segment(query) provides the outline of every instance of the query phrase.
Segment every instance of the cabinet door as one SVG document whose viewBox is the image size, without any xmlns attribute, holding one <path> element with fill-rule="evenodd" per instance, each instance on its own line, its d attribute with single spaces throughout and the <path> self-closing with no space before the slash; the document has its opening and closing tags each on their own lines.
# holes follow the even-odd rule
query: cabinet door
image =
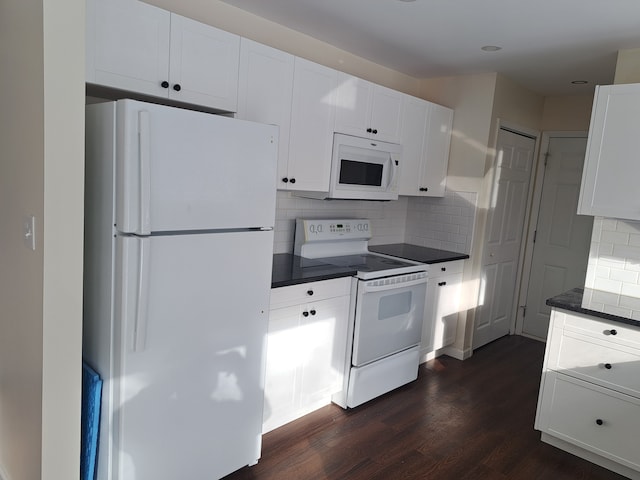
<svg viewBox="0 0 640 480">
<path fill-rule="evenodd" d="M 455 274 L 434 279 L 436 293 L 434 321 L 434 349 L 438 349 L 451 344 L 455 341 L 457 330 L 457 319 L 459 310 L 462 278 L 462 274 Z"/>
<path fill-rule="evenodd" d="M 312 407 L 327 398 L 341 389 L 343 385 L 343 377 L 346 354 L 348 309 L 350 296 L 343 296 L 308 304 L 302 312 L 299 341 L 304 347 L 304 355 L 301 366 L 300 402 L 303 407 L 307 406 Z"/>
<path fill-rule="evenodd" d="M 288 181 L 285 188 L 291 190 L 316 191 L 328 191 L 329 185 L 335 114 L 335 94 L 337 83 L 337 71 L 327 67 L 296 57 L 295 62 L 288 170 Z"/>
<path fill-rule="evenodd" d="M 172 13 L 171 20 L 170 79 L 169 97 L 176 100 L 210 107 L 226 111 L 235 112 L 237 108 L 238 76 L 240 37 L 199 22 Z"/>
<path fill-rule="evenodd" d="M 453 114 L 453 110 L 430 102 L 429 107 L 428 124 L 426 130 L 423 155 L 422 170 L 420 175 L 421 181 L 421 185 L 425 190 L 420 192 L 421 195 L 428 196 L 443 197 L 445 192 Z"/>
<path fill-rule="evenodd" d="M 288 176 L 289 136 L 291 121 L 291 107 L 293 92 L 294 62 L 294 56 L 279 50 L 242 38 L 241 45 L 239 80 L 238 118 L 270 124 L 279 125 L 278 158 L 278 186 L 288 186 L 281 181 Z"/>
<path fill-rule="evenodd" d="M 338 86 L 336 96 L 335 131 L 344 134 L 365 137 L 371 137 L 371 121 L 372 99 L 374 86 L 372 83 L 345 73 L 339 71 L 338 76 Z"/>
<path fill-rule="evenodd" d="M 156 96 L 168 97 L 168 91 L 161 83 L 169 81 L 170 12 L 141 2 L 129 0 L 88 0 L 86 7 L 86 82 Z"/>
<path fill-rule="evenodd" d="M 400 143 L 401 108 L 403 95 L 399 92 L 379 85 L 375 85 L 373 91 L 370 125 L 372 129 L 372 139 L 394 143 Z"/>
<path fill-rule="evenodd" d="M 640 176 L 640 163 L 637 158 L 640 145 L 640 84 L 596 87 L 590 127 L 578 209 L 580 214 L 640 220 L 640 198 L 637 194 L 638 180 Z"/>
<path fill-rule="evenodd" d="M 421 185 L 422 164 L 426 161 L 423 156 L 423 151 L 428 119 L 429 108 L 429 103 L 421 99 L 407 95 L 404 95 L 403 102 L 401 128 L 401 135 L 402 153 L 400 170 L 399 189 L 399 195 L 409 195 L 414 196 L 424 194 L 424 186 Z"/>
</svg>

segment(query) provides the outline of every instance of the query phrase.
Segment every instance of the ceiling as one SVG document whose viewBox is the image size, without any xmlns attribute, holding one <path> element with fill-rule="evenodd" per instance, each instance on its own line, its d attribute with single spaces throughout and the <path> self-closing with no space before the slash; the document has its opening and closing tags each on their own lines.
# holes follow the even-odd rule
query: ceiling
<svg viewBox="0 0 640 480">
<path fill-rule="evenodd" d="M 222 0 L 227 3 L 298 31 L 379 64 L 418 78 L 422 78 L 490 72 L 501 73 L 533 91 L 546 96 L 592 92 L 594 84 L 612 84 L 618 49 L 640 48 L 640 0 L 414 0 Z M 488 52 L 480 49 L 487 45 L 503 47 L 500 51 Z M 576 80 L 587 80 L 587 85 L 571 84 Z"/>
</svg>

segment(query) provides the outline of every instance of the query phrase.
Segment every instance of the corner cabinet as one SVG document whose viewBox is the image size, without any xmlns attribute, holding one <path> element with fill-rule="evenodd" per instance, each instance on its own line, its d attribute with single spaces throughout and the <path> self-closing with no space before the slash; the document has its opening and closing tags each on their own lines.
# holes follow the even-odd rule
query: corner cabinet
<svg viewBox="0 0 640 480">
<path fill-rule="evenodd" d="M 267 346 L 263 432 L 267 432 L 309 413 L 331 402 L 331 396 L 342 389 L 347 340 L 347 330 L 349 314 L 351 277 L 347 277 L 272 289 Z"/>
<path fill-rule="evenodd" d="M 406 94 L 403 99 L 401 126 L 401 143 L 403 147 L 402 165 L 400 173 L 399 188 L 399 195 L 416 196 L 429 196 L 440 197 L 444 196 L 445 192 L 453 114 L 453 110 Z"/>
<path fill-rule="evenodd" d="M 428 354 L 454 343 L 457 331 L 457 321 L 459 309 L 463 274 L 464 260 L 452 261 L 428 265 L 428 278 L 425 302 L 425 308 L 421 347 L 421 359 L 425 359 Z"/>
<path fill-rule="evenodd" d="M 204 24 L 135 0 L 88 0 L 86 14 L 86 79 L 87 83 L 209 107 L 223 111 L 236 112 L 237 106 L 238 72 L 240 37 Z"/>
<path fill-rule="evenodd" d="M 338 77 L 338 85 L 336 99 L 335 131 L 340 133 L 394 143 L 400 143 L 400 127 L 402 102 L 403 94 L 399 92 L 341 72 Z"/>
<path fill-rule="evenodd" d="M 637 194 L 638 184 L 637 180 L 640 176 L 640 162 L 637 157 L 640 148 L 640 84 L 620 84 L 622 85 L 600 86 L 596 87 L 590 126 L 578 208 L 578 214 L 640 220 L 640 198 Z"/>
<path fill-rule="evenodd" d="M 329 185 L 335 116 L 335 98 L 339 72 L 330 68 L 296 57 L 294 64 L 293 92 L 290 124 L 289 153 L 286 165 L 279 165 L 278 189 L 298 191 L 329 191 Z"/>
<path fill-rule="evenodd" d="M 640 450 L 637 443 L 637 433 L 640 429 L 640 378 L 637 373 L 640 362 L 640 328 L 581 314 L 556 309 L 552 309 L 535 424 L 535 429 L 542 431 L 542 440 L 555 446 L 630 478 L 640 479 Z"/>
</svg>

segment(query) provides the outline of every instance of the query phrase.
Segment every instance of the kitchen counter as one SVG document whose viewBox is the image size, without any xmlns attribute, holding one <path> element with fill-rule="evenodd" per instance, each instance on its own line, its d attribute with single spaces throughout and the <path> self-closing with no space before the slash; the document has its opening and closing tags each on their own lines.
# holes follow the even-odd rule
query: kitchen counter
<svg viewBox="0 0 640 480">
<path fill-rule="evenodd" d="M 427 264 L 432 264 L 470 258 L 468 254 L 454 252 L 402 243 L 396 244 L 374 245 L 368 245 L 371 252 L 379 253 Z"/>
<path fill-rule="evenodd" d="M 273 254 L 272 287 L 273 288 L 343 277 L 355 276 L 357 272 L 353 267 L 341 267 L 324 263 L 318 260 L 309 259 L 290 254 Z"/>
<path fill-rule="evenodd" d="M 575 288 L 546 300 L 546 304 L 553 307 L 614 321 L 634 326 L 640 327 L 640 298 L 630 297 L 592 289 L 584 288 Z"/>
</svg>

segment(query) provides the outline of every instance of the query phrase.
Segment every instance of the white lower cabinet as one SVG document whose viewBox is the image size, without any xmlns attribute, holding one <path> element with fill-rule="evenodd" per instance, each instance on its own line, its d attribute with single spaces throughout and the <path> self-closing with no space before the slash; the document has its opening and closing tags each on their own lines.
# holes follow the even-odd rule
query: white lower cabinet
<svg viewBox="0 0 640 480">
<path fill-rule="evenodd" d="M 457 331 L 457 321 L 459 309 L 464 259 L 428 265 L 428 275 L 427 290 L 425 300 L 425 309 L 421 347 L 421 359 L 424 360 L 429 353 L 454 343 Z"/>
<path fill-rule="evenodd" d="M 640 449 L 637 442 L 637 436 L 640 429 L 640 392 L 637 372 L 640 361 L 640 350 L 630 347 L 640 341 L 640 328 L 636 329 L 614 322 L 576 313 L 553 309 L 547 342 L 535 427 L 542 432 L 542 440 L 631 478 L 640 479 Z"/>
<path fill-rule="evenodd" d="M 331 396 L 342 388 L 346 350 L 351 278 L 342 278 L 273 289 L 268 331 L 263 434 L 298 418 L 331 402 Z"/>
</svg>

